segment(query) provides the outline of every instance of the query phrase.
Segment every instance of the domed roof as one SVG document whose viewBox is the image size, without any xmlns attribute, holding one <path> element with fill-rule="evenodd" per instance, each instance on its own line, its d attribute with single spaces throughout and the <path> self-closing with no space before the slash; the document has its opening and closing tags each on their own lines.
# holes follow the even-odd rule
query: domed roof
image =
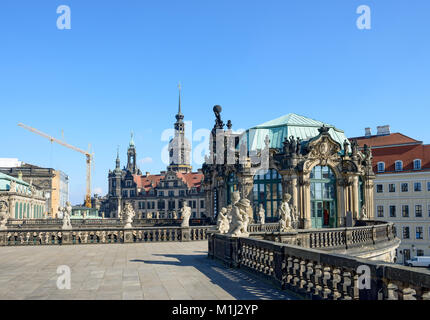
<svg viewBox="0 0 430 320">
<path fill-rule="evenodd" d="M 318 129 L 324 125 L 329 128 L 329 133 L 332 138 L 340 144 L 343 149 L 343 141 L 347 139 L 343 131 L 329 124 L 293 113 L 290 113 L 275 119 L 264 123 L 251 128 L 245 132 L 248 143 L 249 150 L 264 149 L 266 136 L 268 136 L 270 140 L 270 148 L 282 148 L 285 137 L 293 136 L 296 138 L 298 137 L 302 140 L 308 140 L 319 135 Z"/>
</svg>

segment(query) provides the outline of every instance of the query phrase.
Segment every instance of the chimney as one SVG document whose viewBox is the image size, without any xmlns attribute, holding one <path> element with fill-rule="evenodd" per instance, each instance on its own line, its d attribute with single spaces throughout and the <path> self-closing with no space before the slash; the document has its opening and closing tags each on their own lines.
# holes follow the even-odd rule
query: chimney
<svg viewBox="0 0 430 320">
<path fill-rule="evenodd" d="M 365 127 L 365 136 L 368 137 L 372 135 L 371 132 L 371 128 L 367 127 L 366 129 Z"/>
<path fill-rule="evenodd" d="M 390 135 L 390 127 L 389 125 L 386 125 L 382 126 L 377 126 L 377 135 Z"/>
</svg>

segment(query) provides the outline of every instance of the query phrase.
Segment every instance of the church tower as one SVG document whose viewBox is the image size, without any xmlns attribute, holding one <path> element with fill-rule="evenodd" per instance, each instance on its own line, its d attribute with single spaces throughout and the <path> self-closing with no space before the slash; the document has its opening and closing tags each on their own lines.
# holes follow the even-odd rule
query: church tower
<svg viewBox="0 0 430 320">
<path fill-rule="evenodd" d="M 185 173 L 191 172 L 192 168 L 190 162 L 190 158 L 191 150 L 190 143 L 185 137 L 185 124 L 183 120 L 184 116 L 181 111 L 181 89 L 180 84 L 178 85 L 179 91 L 179 99 L 178 112 L 175 117 L 176 117 L 176 121 L 174 124 L 175 133 L 174 138 L 170 141 L 169 146 L 169 165 L 167 169 L 170 171 Z"/>
<path fill-rule="evenodd" d="M 127 165 L 126 169 L 132 173 L 133 174 L 137 174 L 138 172 L 138 170 L 136 160 L 136 151 L 135 144 L 133 138 L 133 133 L 132 131 L 128 150 L 127 153 Z"/>
</svg>

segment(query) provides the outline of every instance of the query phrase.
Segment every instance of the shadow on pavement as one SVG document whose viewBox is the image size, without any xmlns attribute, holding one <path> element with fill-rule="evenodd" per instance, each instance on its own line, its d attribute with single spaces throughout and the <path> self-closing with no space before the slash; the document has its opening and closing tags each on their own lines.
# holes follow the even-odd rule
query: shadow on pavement
<svg viewBox="0 0 430 320">
<path fill-rule="evenodd" d="M 239 269 L 233 269 L 227 268 L 218 262 L 207 257 L 207 252 L 203 251 L 193 251 L 200 254 L 184 255 L 186 254 L 153 254 L 153 256 L 158 256 L 171 259 L 175 259 L 177 261 L 162 261 L 146 260 L 134 259 L 129 261 L 155 265 L 166 265 L 182 267 L 193 267 L 203 274 L 214 284 L 218 286 L 235 298 L 239 300 L 296 300 L 297 297 L 285 291 L 276 288 L 272 285 L 256 276 Z"/>
</svg>

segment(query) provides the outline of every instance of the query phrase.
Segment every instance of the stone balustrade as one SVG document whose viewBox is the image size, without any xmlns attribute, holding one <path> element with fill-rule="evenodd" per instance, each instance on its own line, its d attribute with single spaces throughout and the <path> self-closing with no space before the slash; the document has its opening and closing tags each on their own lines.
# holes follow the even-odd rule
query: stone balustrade
<svg viewBox="0 0 430 320">
<path fill-rule="evenodd" d="M 18 227 L 27 229 L 36 228 L 59 228 L 63 223 L 62 219 L 54 218 L 52 219 L 9 219 L 7 225 L 8 228 L 14 228 Z M 111 218 L 97 219 L 89 219 L 71 219 L 72 226 L 77 228 L 112 227 L 122 228 L 125 223 L 120 219 Z M 133 226 L 179 226 L 181 223 L 181 219 L 133 219 Z M 190 219 L 190 225 L 193 226 L 201 225 L 206 221 L 203 219 Z"/>
<path fill-rule="evenodd" d="M 380 262 L 303 247 L 295 245 L 251 238 L 236 238 L 215 233 L 211 233 L 208 243 L 208 256 L 222 261 L 229 267 L 242 268 L 266 278 L 282 288 L 293 291 L 305 298 L 312 299 L 345 300 L 430 300 L 430 271 L 402 266 L 390 263 Z M 355 233 L 351 231 L 352 241 L 363 243 L 374 241 L 375 237 L 369 234 L 367 229 L 361 229 Z M 338 245 L 337 241 L 343 237 L 336 231 L 332 236 L 332 243 Z M 377 239 L 382 231 L 373 229 Z M 363 274 L 363 270 L 369 271 Z M 326 237 L 323 232 L 322 238 Z"/>
<path fill-rule="evenodd" d="M 157 242 L 193 241 L 206 240 L 208 237 L 208 231 L 214 228 L 210 226 L 193 226 L 189 227 L 134 227 L 130 229 L 121 228 L 102 228 L 66 230 L 46 228 L 28 229 L 11 229 L 0 231 L 0 246 L 39 245 L 64 245 L 83 244 L 98 243 L 102 244 L 111 243 Z"/>
</svg>

